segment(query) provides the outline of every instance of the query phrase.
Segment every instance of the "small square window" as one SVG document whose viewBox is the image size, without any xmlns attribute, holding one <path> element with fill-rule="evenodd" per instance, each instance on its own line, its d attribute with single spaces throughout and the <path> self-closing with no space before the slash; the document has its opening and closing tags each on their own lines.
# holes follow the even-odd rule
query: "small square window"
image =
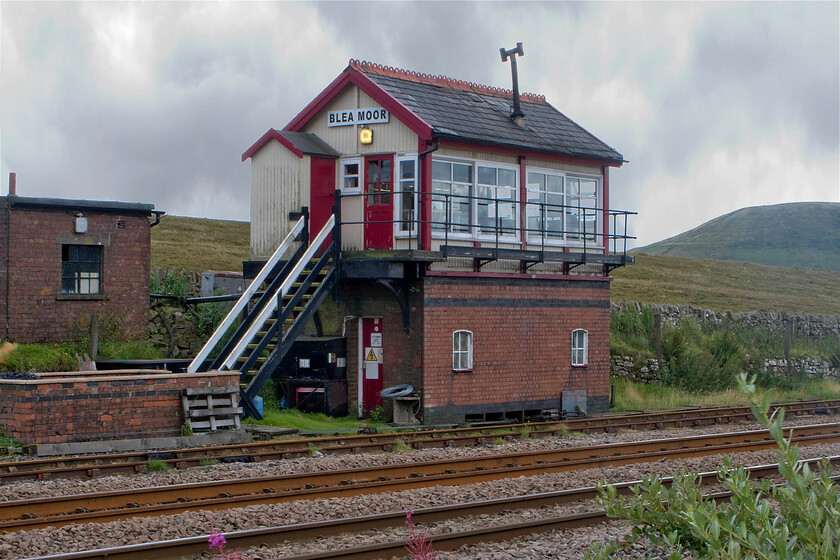
<svg viewBox="0 0 840 560">
<path fill-rule="evenodd" d="M 101 294 L 101 281 L 102 246 L 74 245 L 62 245 L 62 294 L 84 295 Z"/>
<path fill-rule="evenodd" d="M 572 359 L 572 366 L 580 367 L 588 365 L 588 332 L 585 330 L 579 329 L 572 332 L 572 347 L 571 351 Z"/>
<path fill-rule="evenodd" d="M 359 159 L 343 159 L 341 166 L 341 180 L 340 187 L 342 191 L 346 193 L 353 192 L 361 192 L 361 182 L 360 175 L 361 165 Z"/>
</svg>

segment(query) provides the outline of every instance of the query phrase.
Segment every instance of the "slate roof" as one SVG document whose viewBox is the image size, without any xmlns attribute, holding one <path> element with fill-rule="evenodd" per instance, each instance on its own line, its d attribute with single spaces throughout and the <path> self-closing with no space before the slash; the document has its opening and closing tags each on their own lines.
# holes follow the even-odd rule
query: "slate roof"
<svg viewBox="0 0 840 560">
<path fill-rule="evenodd" d="M 278 132 L 301 150 L 304 154 L 320 156 L 333 157 L 338 158 L 342 154 L 334 149 L 319 137 L 312 133 L 295 132 L 282 130 Z"/>
<path fill-rule="evenodd" d="M 352 60 L 349 67 L 356 69 L 430 126 L 434 135 L 479 143 L 486 143 L 509 147 L 529 149 L 585 158 L 593 158 L 619 164 L 625 161 L 621 154 L 578 125 L 545 101 L 545 97 L 527 93 L 520 96 L 521 109 L 525 115 L 522 127 L 510 120 L 512 91 L 455 80 L 442 76 L 433 76 Z"/>
</svg>

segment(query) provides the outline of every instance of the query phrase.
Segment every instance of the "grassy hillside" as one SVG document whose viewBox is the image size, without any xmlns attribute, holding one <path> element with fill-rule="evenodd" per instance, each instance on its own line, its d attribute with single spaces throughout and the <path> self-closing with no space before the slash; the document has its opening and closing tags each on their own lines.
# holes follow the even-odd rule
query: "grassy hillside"
<svg viewBox="0 0 840 560">
<path fill-rule="evenodd" d="M 840 272 L 765 266 L 746 263 L 636 254 L 636 264 L 614 270 L 611 296 L 614 301 L 624 300 L 666 304 L 688 304 L 717 311 L 775 310 L 793 312 L 807 312 L 827 315 L 840 314 Z"/>
<path fill-rule="evenodd" d="M 764 266 L 744 263 L 636 254 L 637 264 L 613 271 L 612 296 L 613 301 L 627 300 L 654 303 L 688 304 L 717 311 L 775 310 L 824 314 L 840 314 L 840 272 L 823 271 Z M 164 216 L 160 224 L 152 229 L 152 266 L 182 268 L 199 272 L 210 269 L 241 271 L 241 262 L 249 257 L 249 223 L 243 222 Z"/>
<path fill-rule="evenodd" d="M 840 203 L 818 202 L 808 202 L 744 208 L 714 219 L 692 230 L 668 239 L 634 250 L 638 253 L 707 259 L 732 260 L 775 266 L 798 267 L 840 271 Z"/>
<path fill-rule="evenodd" d="M 210 270 L 219 270 L 242 271 L 242 261 L 249 259 L 250 224 L 245 222 L 182 217 L 165 215 L 157 226 L 151 229 L 151 267 L 178 268 L 199 272 Z"/>
</svg>

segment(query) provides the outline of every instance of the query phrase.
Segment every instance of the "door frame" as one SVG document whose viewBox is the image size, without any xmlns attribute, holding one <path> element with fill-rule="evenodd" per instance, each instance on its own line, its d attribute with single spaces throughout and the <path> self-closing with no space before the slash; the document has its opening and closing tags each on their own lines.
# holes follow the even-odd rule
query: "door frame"
<svg viewBox="0 0 840 560">
<path fill-rule="evenodd" d="M 395 196 L 394 192 L 397 179 L 397 171 L 395 167 L 396 158 L 396 154 L 379 154 L 365 155 L 363 158 L 363 183 L 362 187 L 363 197 L 363 215 L 364 219 L 363 238 L 363 246 L 366 251 L 369 247 L 369 236 L 368 238 L 369 226 L 376 230 L 381 229 L 387 236 L 388 243 L 386 247 L 378 249 L 388 250 L 393 249 L 394 241 L 394 226 Z M 372 160 L 386 160 L 390 161 L 390 191 L 388 195 L 388 207 L 386 223 L 374 224 L 368 224 L 368 211 L 370 196 L 368 189 L 369 182 L 368 178 L 369 168 L 369 162 Z M 372 206 L 385 206 L 380 204 Z M 377 238 L 372 236 L 374 240 Z"/>
</svg>

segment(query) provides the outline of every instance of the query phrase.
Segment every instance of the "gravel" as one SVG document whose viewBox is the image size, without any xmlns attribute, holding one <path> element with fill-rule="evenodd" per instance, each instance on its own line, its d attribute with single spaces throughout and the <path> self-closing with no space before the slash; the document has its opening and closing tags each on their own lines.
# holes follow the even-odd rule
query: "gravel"
<svg viewBox="0 0 840 560">
<path fill-rule="evenodd" d="M 667 476 L 682 468 L 696 472 L 717 470 L 721 464 L 719 455 L 678 461 L 665 460 L 621 467 L 608 467 L 511 479 L 454 487 L 435 487 L 347 498 L 319 499 L 264 506 L 252 506 L 225 511 L 196 511 L 171 516 L 147 517 L 101 524 L 70 525 L 65 527 L 0 534 L 0 559 L 12 559 L 202 535 L 213 526 L 224 532 L 413 509 L 462 502 L 589 486 L 600 480 L 615 482 L 634 480 L 653 474 Z M 0 500 L 22 499 L 225 479 L 310 472 L 537 450 L 744 430 L 758 427 L 752 424 L 704 426 L 698 429 L 673 429 L 657 431 L 558 437 L 468 448 L 431 449 L 402 453 L 327 456 L 248 464 L 226 464 L 165 473 L 105 477 L 90 480 L 25 482 L 0 487 Z M 577 558 L 593 539 L 603 540 L 623 535 L 627 529 L 621 522 L 612 522 L 602 526 L 571 531 L 551 531 L 502 543 L 487 543 L 437 555 L 441 559 L 494 558 Z M 402 526 L 395 529 L 317 539 L 313 541 L 255 549 L 247 552 L 254 560 L 274 558 L 318 550 L 327 550 L 406 538 L 407 529 Z M 568 514 L 596 509 L 591 502 L 583 502 L 549 508 L 511 512 L 498 516 L 464 517 L 424 526 L 430 535 L 466 530 L 500 522 Z M 734 459 L 738 464 L 753 465 L 776 462 L 773 450 L 738 454 Z M 801 447 L 802 458 L 840 455 L 840 443 Z M 840 421 L 840 416 L 791 418 L 788 426 Z M 641 557 L 638 552 L 628 551 L 628 558 Z"/>
</svg>

